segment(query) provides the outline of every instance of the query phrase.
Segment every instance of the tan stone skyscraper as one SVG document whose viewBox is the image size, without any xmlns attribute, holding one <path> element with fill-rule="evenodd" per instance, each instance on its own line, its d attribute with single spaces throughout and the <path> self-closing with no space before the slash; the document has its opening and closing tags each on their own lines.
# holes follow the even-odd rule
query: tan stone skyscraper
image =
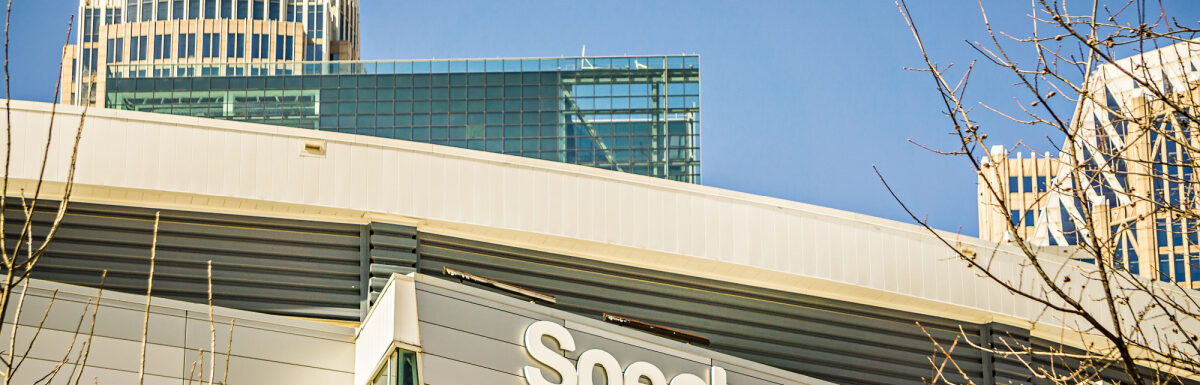
<svg viewBox="0 0 1200 385">
<path fill-rule="evenodd" d="M 1200 177 L 1193 172 L 1199 160 L 1193 149 L 1200 148 L 1200 128 L 1179 110 L 1195 114 L 1200 104 L 1200 47 L 1194 42 L 1184 42 L 1098 67 L 1088 81 L 1091 93 L 1079 98 L 1073 140 L 1065 143 L 1057 159 L 1009 157 L 1003 150 L 993 150 L 979 179 L 980 238 L 1007 243 L 1019 235 L 1033 246 L 1058 246 L 1099 243 L 1114 266 L 1150 278 L 1176 282 L 1186 287 L 1200 288 L 1200 219 Z M 1000 209 L 997 197 L 1006 200 L 1007 213 Z M 996 185 L 1005 193 L 993 194 L 987 188 Z M 1014 223 L 1017 235 L 1007 224 Z"/>
<path fill-rule="evenodd" d="M 979 229 L 981 238 L 998 242 L 1006 242 L 1014 239 L 1007 222 L 1011 222 L 1017 229 L 1021 238 L 1032 239 L 1038 237 L 1035 231 L 1039 214 L 1044 216 L 1045 198 L 1049 184 L 1059 171 L 1060 162 L 1047 154 L 1039 158 L 1035 152 L 1025 158 L 1019 151 L 1015 157 L 1009 157 L 1008 151 L 998 145 L 991 149 L 991 156 L 984 160 L 984 173 L 979 176 L 978 188 L 979 214 Z M 988 186 L 995 186 L 1002 195 L 996 196 Z M 1000 203 L 1001 198 L 1006 203 L 1004 208 Z M 1048 243 L 1048 238 L 1039 241 Z"/>
<path fill-rule="evenodd" d="M 250 75 L 226 72 L 240 70 L 215 64 L 256 62 L 352 60 L 359 59 L 359 0 L 80 0 L 80 26 L 75 43 L 64 51 L 64 63 L 70 63 L 70 70 L 63 73 L 62 102 L 74 104 L 103 105 L 104 83 L 110 64 L 214 64 L 210 69 L 202 66 L 198 70 L 213 75 Z M 120 71 L 152 71 L 134 66 L 120 66 Z"/>
</svg>

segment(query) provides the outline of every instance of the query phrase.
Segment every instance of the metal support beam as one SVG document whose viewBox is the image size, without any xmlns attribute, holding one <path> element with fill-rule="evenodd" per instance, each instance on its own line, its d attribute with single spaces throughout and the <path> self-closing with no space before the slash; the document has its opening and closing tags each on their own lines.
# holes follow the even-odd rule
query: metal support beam
<svg viewBox="0 0 1200 385">
<path fill-rule="evenodd" d="M 563 91 L 563 99 L 565 103 L 565 107 L 575 115 L 576 115 L 587 131 L 594 143 L 603 153 L 607 161 L 618 171 L 624 171 L 616 162 L 611 150 L 607 146 L 599 136 L 593 125 L 588 121 L 574 100 L 570 91 L 564 88 Z"/>
</svg>

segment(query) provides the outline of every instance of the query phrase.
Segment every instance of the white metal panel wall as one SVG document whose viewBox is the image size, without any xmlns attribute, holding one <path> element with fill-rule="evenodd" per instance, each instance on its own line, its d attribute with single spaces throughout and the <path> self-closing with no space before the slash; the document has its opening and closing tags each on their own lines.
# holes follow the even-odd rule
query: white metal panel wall
<svg viewBox="0 0 1200 385">
<path fill-rule="evenodd" d="M 541 367 L 526 352 L 523 337 L 524 330 L 536 321 L 550 321 L 561 325 L 568 330 L 576 344 L 575 351 L 560 353 L 577 365 L 580 354 L 590 349 L 600 349 L 613 355 L 622 368 L 639 361 L 654 364 L 670 379 L 683 372 L 706 378 L 712 365 L 720 366 L 727 371 L 730 384 L 797 385 L 831 385 L 828 382 L 708 350 L 700 347 L 561 311 L 458 283 L 416 275 L 414 290 L 416 311 L 423 361 L 423 379 L 426 384 L 525 384 L 523 366 Z M 593 371 L 593 383 L 604 383 L 605 378 Z M 407 309 L 376 307 L 373 312 L 384 310 L 402 311 Z"/>
<path fill-rule="evenodd" d="M 308 130 L 122 111 L 92 110 L 86 125 L 77 182 L 84 184 L 256 200 L 380 213 L 562 237 L 720 261 L 829 281 L 831 290 L 842 283 L 1052 324 L 1078 325 L 1078 321 L 1039 316 L 1042 307 L 1011 295 L 954 260 L 946 246 L 916 226 L 815 206 L 717 189 L 577 166 L 432 145 Z M 17 101 L 14 108 L 15 176 L 28 179 L 35 178 L 50 105 Z M 73 128 L 78 121 L 78 109 L 61 107 L 48 176 L 52 180 L 64 181 Z M 1036 288 L 1031 271 L 1021 275 L 1018 256 L 1002 246 L 994 263 L 1008 278 Z M 985 255 L 996 246 L 979 240 L 946 233 L 948 237 Z M 305 141 L 324 141 L 328 154 L 319 157 L 301 154 Z M 1098 292 L 1095 286 L 1077 291 L 1083 299 Z"/>
<path fill-rule="evenodd" d="M 348 384 L 352 381 L 354 366 L 354 328 L 217 307 L 214 312 L 216 351 L 215 383 L 221 383 L 225 375 L 225 352 L 230 351 L 228 382 L 240 384 Z M 27 360 L 11 383 L 31 383 L 45 375 L 63 358 L 72 340 L 76 341 L 69 360 L 52 383 L 63 385 L 76 364 L 90 325 L 96 289 L 35 280 L 29 286 L 17 330 L 17 347 L 27 347 L 48 305 L 49 315 Z M 203 375 L 206 383 L 212 362 L 207 306 L 155 298 L 149 316 L 146 371 L 148 384 L 179 384 Z M 105 290 L 96 319 L 95 331 L 81 382 L 92 383 L 94 377 L 102 384 L 136 384 L 139 366 L 144 310 L 144 297 Z M 13 303 L 3 324 L 3 341 L 12 333 L 16 307 Z M 232 349 L 228 349 L 230 322 L 235 324 Z M 193 366 L 199 359 L 202 363 L 193 370 Z"/>
</svg>

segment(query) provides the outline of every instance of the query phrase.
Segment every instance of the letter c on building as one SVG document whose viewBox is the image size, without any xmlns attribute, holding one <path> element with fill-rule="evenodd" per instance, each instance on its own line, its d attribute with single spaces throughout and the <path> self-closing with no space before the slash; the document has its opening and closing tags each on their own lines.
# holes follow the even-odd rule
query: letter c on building
<svg viewBox="0 0 1200 385">
<path fill-rule="evenodd" d="M 522 371 L 529 385 L 577 385 L 578 378 L 575 368 L 568 359 L 557 351 L 546 346 L 542 340 L 542 336 L 548 336 L 557 341 L 563 351 L 570 352 L 575 350 L 575 342 L 567 329 L 561 325 L 548 321 L 537 321 L 530 325 L 524 333 L 524 344 L 529 355 L 536 361 L 548 367 L 559 374 L 561 382 L 557 384 L 551 382 L 544 377 L 540 368 L 532 366 L 525 366 Z"/>
<path fill-rule="evenodd" d="M 687 373 L 683 373 L 676 376 L 670 381 L 669 385 L 709 385 L 704 380 L 697 376 L 692 374 Z"/>
<path fill-rule="evenodd" d="M 605 351 L 598 349 L 591 349 L 583 353 L 578 359 L 578 385 L 593 385 L 593 371 L 595 366 L 600 366 L 606 377 L 606 385 L 622 385 L 623 381 L 623 375 L 618 361 L 612 355 Z"/>
<path fill-rule="evenodd" d="M 659 368 L 652 364 L 642 361 L 630 364 L 625 370 L 624 375 L 624 385 L 640 385 L 640 379 L 644 377 L 650 380 L 650 385 L 668 385 L 665 376 Z"/>
</svg>

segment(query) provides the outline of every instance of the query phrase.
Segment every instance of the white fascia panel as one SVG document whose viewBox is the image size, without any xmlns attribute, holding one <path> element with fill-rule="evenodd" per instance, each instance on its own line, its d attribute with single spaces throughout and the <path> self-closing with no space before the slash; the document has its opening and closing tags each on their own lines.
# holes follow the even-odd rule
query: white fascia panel
<svg viewBox="0 0 1200 385">
<path fill-rule="evenodd" d="M 393 347 L 400 346 L 419 348 L 421 344 L 419 337 L 415 282 L 412 275 L 393 274 L 368 314 L 361 324 L 355 342 L 355 362 L 354 385 L 368 384 L 384 359 L 387 358 Z"/>
</svg>

